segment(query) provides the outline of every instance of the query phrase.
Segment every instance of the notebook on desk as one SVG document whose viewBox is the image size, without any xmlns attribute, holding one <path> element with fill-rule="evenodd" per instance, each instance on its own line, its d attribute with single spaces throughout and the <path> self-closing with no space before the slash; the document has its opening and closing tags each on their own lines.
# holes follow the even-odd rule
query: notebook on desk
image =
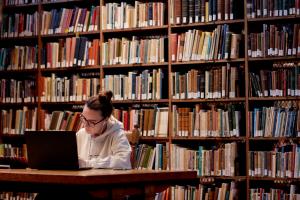
<svg viewBox="0 0 300 200">
<path fill-rule="evenodd" d="M 25 131 L 25 139 L 27 147 L 28 165 L 30 168 L 37 169 L 74 170 L 80 169 L 79 167 L 78 158 L 76 137 L 76 133 L 73 131 Z"/>
</svg>

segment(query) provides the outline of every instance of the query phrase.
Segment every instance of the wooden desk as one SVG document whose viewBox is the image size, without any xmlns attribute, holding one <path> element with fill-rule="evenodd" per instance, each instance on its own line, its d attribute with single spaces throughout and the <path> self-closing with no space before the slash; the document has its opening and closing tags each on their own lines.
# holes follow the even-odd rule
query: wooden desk
<svg viewBox="0 0 300 200">
<path fill-rule="evenodd" d="M 155 193 L 160 192 L 172 185 L 180 184 L 181 185 L 197 185 L 199 181 L 197 177 L 196 171 L 165 171 L 143 170 L 122 170 L 100 169 L 96 169 L 77 171 L 40 170 L 22 169 L 0 169 L 0 188 L 5 191 L 36 192 L 50 191 L 61 192 L 86 191 L 95 197 L 100 197 L 108 199 L 122 199 L 126 195 L 143 195 L 145 199 L 154 199 Z"/>
</svg>

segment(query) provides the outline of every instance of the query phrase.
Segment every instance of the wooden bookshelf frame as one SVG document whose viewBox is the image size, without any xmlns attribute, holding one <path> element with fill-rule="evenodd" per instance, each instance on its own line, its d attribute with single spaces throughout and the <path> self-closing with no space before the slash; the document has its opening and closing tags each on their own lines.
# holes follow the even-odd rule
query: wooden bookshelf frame
<svg viewBox="0 0 300 200">
<path fill-rule="evenodd" d="M 31 70 L 20 70 L 0 71 L 2 79 L 8 75 L 13 76 L 22 76 L 22 74 L 30 74 L 35 75 L 37 86 L 36 92 L 37 96 L 37 102 L 33 103 L 0 103 L 0 108 L 29 106 L 30 107 L 37 107 L 37 128 L 41 128 L 40 110 L 47 108 L 56 109 L 56 106 L 73 106 L 71 105 L 80 106 L 85 102 L 41 102 L 41 84 L 39 81 L 43 74 L 52 73 L 66 73 L 70 74 L 80 72 L 100 72 L 100 81 L 104 77 L 107 71 L 120 69 L 124 70 L 161 68 L 167 69 L 168 93 L 168 98 L 157 100 L 113 100 L 115 107 L 122 106 L 128 106 L 136 104 L 151 104 L 168 105 L 169 111 L 168 115 L 169 119 L 168 127 L 169 133 L 168 137 L 163 138 L 157 137 L 140 137 L 140 142 L 149 143 L 156 143 L 154 142 L 169 144 L 182 141 L 198 141 L 202 141 L 231 142 L 235 141 L 243 144 L 246 154 L 243 159 L 246 167 L 245 172 L 242 176 L 226 177 L 217 177 L 213 176 L 207 177 L 199 177 L 201 180 L 209 178 L 221 180 L 228 180 L 241 181 L 246 183 L 246 192 L 242 199 L 249 199 L 250 182 L 257 181 L 270 181 L 275 182 L 279 181 L 300 183 L 300 178 L 281 178 L 259 177 L 252 177 L 248 175 L 250 160 L 248 153 L 250 150 L 250 144 L 260 141 L 267 142 L 277 142 L 283 140 L 290 140 L 299 142 L 300 138 L 251 138 L 249 128 L 249 117 L 248 113 L 250 105 L 257 102 L 262 103 L 269 101 L 300 101 L 300 97 L 250 97 L 249 92 L 250 81 L 248 76 L 250 69 L 255 69 L 252 63 L 286 61 L 300 61 L 300 57 L 295 56 L 275 57 L 266 57 L 250 58 L 247 53 L 248 49 L 247 39 L 248 37 L 250 26 L 257 25 L 264 23 L 276 23 L 278 19 L 281 22 L 299 23 L 300 16 L 266 17 L 268 18 L 247 18 L 247 0 L 244 0 L 244 18 L 242 19 L 215 21 L 210 22 L 174 25 L 170 23 L 170 0 L 164 0 L 167 6 L 167 17 L 166 24 L 162 26 L 145 27 L 141 28 L 113 29 L 109 29 L 103 30 L 100 24 L 99 31 L 42 35 L 39 30 L 38 36 L 16 37 L 10 37 L 0 38 L 0 43 L 9 43 L 28 42 L 29 45 L 33 41 L 38 47 L 38 68 Z M 155 32 L 164 33 L 168 38 L 168 61 L 160 63 L 102 65 L 102 53 L 100 48 L 99 54 L 100 58 L 100 64 L 91 66 L 79 67 L 71 67 L 48 69 L 41 69 L 41 51 L 43 47 L 43 43 L 49 39 L 55 39 L 78 36 L 87 36 L 100 39 L 100 46 L 106 37 L 110 38 L 110 34 L 125 34 L 136 35 L 150 32 Z M 177 104 L 186 104 L 190 106 L 197 103 L 212 103 L 216 104 L 225 103 L 243 103 L 245 106 L 245 116 L 241 117 L 245 121 L 246 131 L 245 136 L 239 137 L 207 137 L 203 138 L 197 137 L 172 137 L 172 105 Z M 199 68 L 199 66 L 225 64 L 228 63 L 239 63 L 244 64 L 245 77 L 243 77 L 245 88 L 245 97 L 212 99 L 173 99 L 170 89 L 172 84 L 172 80 L 171 73 L 185 66 L 189 68 Z M 172 33 L 183 31 L 190 29 L 200 29 L 214 26 L 226 24 L 230 26 L 240 26 L 244 33 L 244 58 L 221 60 L 207 60 L 183 62 L 171 62 L 171 41 L 170 37 Z M 82 5 L 86 0 L 64 0 L 57 2 L 51 2 L 32 4 L 9 6 L 4 6 L 3 11 L 8 12 L 20 11 L 28 8 L 37 10 L 40 14 L 39 27 L 41 27 L 41 15 L 44 8 L 49 9 L 52 5 L 55 8 L 60 8 L 66 5 Z M 105 4 L 105 0 L 88 2 L 88 5 L 94 5 L 101 6 Z M 13 135 L 4 135 L 0 133 L 0 137 L 20 137 Z M 101 24 L 101 13 L 98 17 Z M 170 155 L 168 163 L 172 162 Z"/>
</svg>

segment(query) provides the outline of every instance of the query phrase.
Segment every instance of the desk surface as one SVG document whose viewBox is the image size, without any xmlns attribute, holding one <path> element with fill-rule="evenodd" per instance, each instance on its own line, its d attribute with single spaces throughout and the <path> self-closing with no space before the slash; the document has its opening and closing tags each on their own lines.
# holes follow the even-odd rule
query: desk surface
<svg viewBox="0 0 300 200">
<path fill-rule="evenodd" d="M 0 169 L 0 182 L 4 182 L 43 183 L 55 184 L 59 183 L 61 184 L 84 185 L 91 185 L 95 184 L 99 185 L 104 184 L 113 184 L 128 183 L 149 182 L 172 181 L 194 181 L 197 179 L 197 175 L 196 171 L 170 171 L 164 170 L 160 171 L 154 170 L 123 170 L 101 169 L 96 169 L 73 171 L 46 170 L 24 169 Z"/>
</svg>

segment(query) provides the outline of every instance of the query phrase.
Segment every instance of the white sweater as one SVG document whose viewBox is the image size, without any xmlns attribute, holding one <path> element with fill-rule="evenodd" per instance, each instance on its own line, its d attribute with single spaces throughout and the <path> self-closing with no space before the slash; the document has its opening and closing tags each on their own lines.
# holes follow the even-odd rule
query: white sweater
<svg viewBox="0 0 300 200">
<path fill-rule="evenodd" d="M 79 163 L 80 167 L 105 168 L 131 169 L 130 157 L 131 153 L 131 148 L 128 141 L 126 136 L 123 130 L 123 124 L 117 120 L 113 117 L 110 117 L 108 121 L 107 127 L 105 132 L 101 135 L 94 138 L 86 132 L 84 128 L 81 129 L 76 133 L 77 139 L 78 154 L 80 162 Z"/>
</svg>

